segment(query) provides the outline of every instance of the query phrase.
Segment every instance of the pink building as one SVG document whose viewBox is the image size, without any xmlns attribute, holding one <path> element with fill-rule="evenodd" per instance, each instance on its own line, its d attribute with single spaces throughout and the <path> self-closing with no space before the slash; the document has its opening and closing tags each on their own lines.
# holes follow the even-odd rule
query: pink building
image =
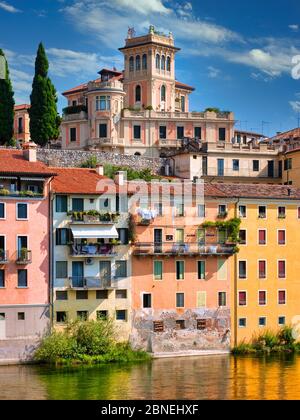
<svg viewBox="0 0 300 420">
<path fill-rule="evenodd" d="M 14 120 L 14 138 L 21 144 L 30 140 L 30 129 L 29 125 L 30 123 L 29 112 L 30 105 L 26 104 L 21 104 L 23 105 L 16 105 L 14 109 L 15 113 Z"/>
<path fill-rule="evenodd" d="M 183 138 L 191 138 L 200 140 L 204 142 L 216 142 L 220 141 L 231 142 L 234 137 L 234 117 L 232 113 L 215 111 L 211 112 L 190 112 L 189 98 L 194 88 L 176 80 L 175 73 L 175 57 L 179 50 L 175 45 L 172 34 L 166 35 L 158 34 L 151 25 L 148 34 L 137 37 L 129 30 L 124 48 L 119 48 L 124 56 L 124 71 L 120 71 L 104 69 L 99 72 L 100 78 L 73 88 L 63 93 L 68 101 L 68 106 L 65 110 L 61 128 L 62 132 L 62 148 L 83 149 L 113 150 L 120 153 L 153 157 L 163 156 L 167 152 L 181 148 Z"/>
<path fill-rule="evenodd" d="M 50 223 L 49 206 L 49 197 L 50 185 L 53 175 L 47 166 L 36 161 L 36 146 L 32 143 L 25 143 L 22 151 L 10 150 L 0 150 L 0 157 L 0 360 L 19 360 L 28 357 L 34 348 L 37 338 L 49 328 L 49 272 L 50 268 L 49 245 L 50 238 L 49 233 Z"/>
</svg>

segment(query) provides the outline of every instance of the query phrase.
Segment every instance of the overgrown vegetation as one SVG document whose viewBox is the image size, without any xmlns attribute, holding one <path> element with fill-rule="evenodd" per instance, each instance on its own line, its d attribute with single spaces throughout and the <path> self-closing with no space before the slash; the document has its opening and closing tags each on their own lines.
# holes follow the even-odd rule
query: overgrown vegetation
<svg viewBox="0 0 300 420">
<path fill-rule="evenodd" d="M 76 321 L 68 324 L 65 330 L 61 332 L 54 331 L 43 339 L 40 346 L 35 354 L 35 361 L 40 363 L 59 364 L 94 364 L 120 362 L 134 362 L 150 360 L 151 357 L 146 352 L 133 350 L 128 343 L 117 343 L 116 339 L 117 333 L 113 321 L 104 319 L 96 321 Z"/>
<path fill-rule="evenodd" d="M 286 352 L 291 353 L 300 353 L 300 343 L 295 340 L 293 336 L 293 331 L 291 327 L 285 326 L 276 333 L 270 330 L 266 330 L 259 335 L 255 335 L 249 343 L 245 342 L 241 342 L 237 347 L 233 348 L 232 353 L 236 355 L 259 354 L 282 353 Z"/>
<path fill-rule="evenodd" d="M 219 221 L 213 222 L 207 221 L 202 224 L 202 228 L 206 229 L 211 228 L 215 228 L 221 230 L 226 230 L 228 237 L 227 236 L 227 241 L 235 244 L 239 243 L 240 238 L 239 237 L 240 227 L 241 223 L 241 219 L 239 218 L 233 218 L 227 221 Z"/>
</svg>

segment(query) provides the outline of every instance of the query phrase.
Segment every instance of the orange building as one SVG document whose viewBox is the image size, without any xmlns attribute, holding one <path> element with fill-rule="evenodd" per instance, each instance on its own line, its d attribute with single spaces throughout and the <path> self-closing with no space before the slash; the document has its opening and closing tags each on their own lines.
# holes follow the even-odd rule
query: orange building
<svg viewBox="0 0 300 420">
<path fill-rule="evenodd" d="M 16 105 L 14 109 L 15 113 L 14 120 L 14 138 L 21 144 L 30 140 L 30 133 L 29 124 L 30 120 L 28 111 L 30 107 L 31 106 L 27 104 L 23 104 L 21 105 Z"/>
</svg>

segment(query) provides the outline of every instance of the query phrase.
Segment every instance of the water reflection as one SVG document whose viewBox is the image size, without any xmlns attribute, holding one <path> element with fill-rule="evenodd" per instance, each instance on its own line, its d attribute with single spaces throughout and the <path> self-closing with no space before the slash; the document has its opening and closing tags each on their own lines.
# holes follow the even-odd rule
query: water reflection
<svg viewBox="0 0 300 420">
<path fill-rule="evenodd" d="M 118 365 L 95 367 L 65 368 L 54 369 L 32 366 L 10 367 L 0 367 L 1 399 L 96 399 L 100 400 L 127 399 L 199 399 L 300 399 L 300 358 L 289 356 L 261 358 L 237 358 L 225 356 L 212 357 L 181 359 L 163 359 L 144 364 L 125 366 Z"/>
</svg>

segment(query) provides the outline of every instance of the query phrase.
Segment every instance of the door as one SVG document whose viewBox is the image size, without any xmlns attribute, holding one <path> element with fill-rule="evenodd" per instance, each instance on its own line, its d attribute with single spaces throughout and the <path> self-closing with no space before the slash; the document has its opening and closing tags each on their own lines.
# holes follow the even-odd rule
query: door
<svg viewBox="0 0 300 420">
<path fill-rule="evenodd" d="M 6 337 L 6 320 L 5 313 L 0 313 L 0 339 L 5 339 Z"/>
<path fill-rule="evenodd" d="M 218 159 L 218 176 L 224 176 L 224 159 Z"/>
<path fill-rule="evenodd" d="M 176 243 L 178 244 L 182 244 L 180 245 L 184 244 L 184 229 L 176 229 Z"/>
<path fill-rule="evenodd" d="M 157 253 L 162 253 L 162 229 L 155 229 L 154 232 L 154 252 Z"/>
<path fill-rule="evenodd" d="M 84 287 L 84 266 L 83 262 L 72 262 L 72 286 L 81 288 Z"/>
<path fill-rule="evenodd" d="M 103 285 L 105 287 L 110 287 L 111 283 L 111 262 L 109 261 L 100 261 L 100 275 L 101 285 Z"/>
<path fill-rule="evenodd" d="M 268 177 L 273 178 L 274 176 L 274 161 L 268 161 Z"/>
</svg>

